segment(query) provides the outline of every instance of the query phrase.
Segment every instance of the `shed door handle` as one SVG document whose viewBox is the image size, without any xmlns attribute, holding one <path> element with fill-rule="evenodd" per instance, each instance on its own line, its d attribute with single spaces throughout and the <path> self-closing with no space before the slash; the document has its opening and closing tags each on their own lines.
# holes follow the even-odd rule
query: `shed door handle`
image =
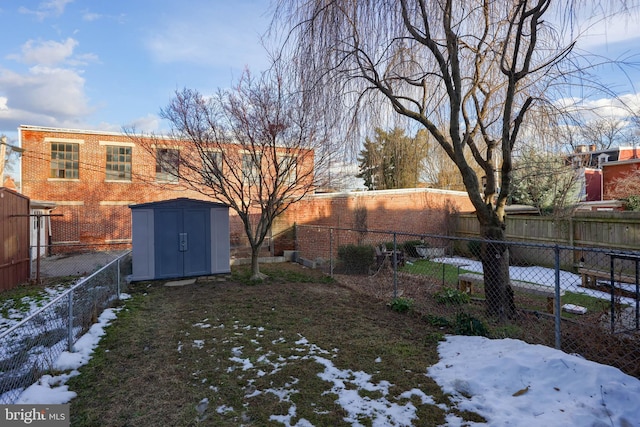
<svg viewBox="0 0 640 427">
<path fill-rule="evenodd" d="M 183 252 L 188 250 L 188 242 L 187 233 L 179 233 L 179 251 Z"/>
</svg>

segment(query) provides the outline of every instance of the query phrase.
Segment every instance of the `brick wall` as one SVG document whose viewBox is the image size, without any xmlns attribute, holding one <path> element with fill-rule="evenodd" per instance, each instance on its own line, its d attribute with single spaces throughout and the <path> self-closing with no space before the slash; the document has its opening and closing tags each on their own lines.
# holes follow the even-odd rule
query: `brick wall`
<svg viewBox="0 0 640 427">
<path fill-rule="evenodd" d="M 604 200 L 610 200 L 613 198 L 610 192 L 614 191 L 618 180 L 623 179 L 630 174 L 632 174 L 636 171 L 640 170 L 640 159 L 625 160 L 627 161 L 605 163 L 603 166 L 602 172 L 604 192 Z M 631 193 L 625 196 L 633 195 Z M 617 197 L 621 197 L 619 193 Z"/>
<path fill-rule="evenodd" d="M 155 159 L 146 150 L 133 144 L 126 134 L 43 128 L 26 126 L 20 128 L 21 145 L 26 150 L 22 157 L 22 193 L 34 200 L 55 202 L 57 206 L 52 213 L 63 215 L 52 218 L 52 243 L 63 242 L 99 243 L 130 241 L 131 231 L 131 213 L 127 205 L 185 197 L 207 199 L 202 195 L 173 184 L 155 184 Z M 277 220 L 273 230 L 275 235 L 295 224 L 320 224 L 344 227 L 358 228 L 364 225 L 369 229 L 400 230 L 408 232 L 441 234 L 447 230 L 447 214 L 453 210 L 467 211 L 472 209 L 466 193 L 425 189 L 410 189 L 341 194 L 310 195 L 294 205 Z M 79 164 L 79 179 L 50 179 L 51 141 L 80 143 Z M 105 170 L 105 144 L 132 146 L 132 177 L 130 181 L 122 182 L 107 181 Z M 230 228 L 232 245 L 242 245 L 246 240 L 243 226 L 237 215 L 231 211 Z"/>
<path fill-rule="evenodd" d="M 348 228 L 364 228 L 374 230 L 393 230 L 421 234 L 447 234 L 449 217 L 453 211 L 468 212 L 474 210 L 466 192 L 429 189 L 402 189 L 400 190 L 388 190 L 331 194 L 309 195 L 300 202 L 294 205 L 279 218 L 274 228 L 274 235 L 294 224 L 327 225 Z"/>
<path fill-rule="evenodd" d="M 343 228 L 389 231 L 417 234 L 451 235 L 455 232 L 451 214 L 457 212 L 469 212 L 474 210 L 466 192 L 449 191 L 430 189 L 403 189 L 332 194 L 310 195 L 294 205 L 279 218 L 273 228 L 273 235 L 278 236 L 282 235 L 284 242 L 276 245 L 276 255 L 282 249 L 294 249 L 290 236 L 286 231 L 294 224 L 328 226 Z M 313 247 L 322 252 L 327 252 L 328 235 L 322 232 L 311 237 L 297 236 L 298 244 L 309 244 L 305 253 L 314 253 Z M 341 238 L 343 244 L 357 238 L 356 233 L 352 236 Z"/>
<path fill-rule="evenodd" d="M 131 215 L 127 206 L 131 204 L 185 197 L 197 198 L 197 195 L 172 185 L 157 186 L 149 184 L 150 178 L 155 176 L 155 161 L 151 155 L 139 147 L 132 145 L 132 177 L 130 181 L 115 182 L 106 180 L 105 165 L 105 144 L 133 145 L 125 134 L 57 129 L 22 127 L 20 133 L 22 148 L 26 149 L 22 157 L 22 192 L 33 200 L 38 200 L 55 202 L 57 206 L 52 213 L 63 215 L 59 217 L 52 217 L 52 242 L 102 243 L 112 240 L 130 240 Z M 79 179 L 75 180 L 50 178 L 51 142 L 71 142 L 80 144 L 79 161 Z"/>
</svg>

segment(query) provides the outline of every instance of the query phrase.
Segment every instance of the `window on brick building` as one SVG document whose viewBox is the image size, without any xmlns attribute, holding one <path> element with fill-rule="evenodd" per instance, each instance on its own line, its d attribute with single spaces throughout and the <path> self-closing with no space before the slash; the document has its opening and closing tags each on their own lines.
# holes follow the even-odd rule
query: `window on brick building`
<svg viewBox="0 0 640 427">
<path fill-rule="evenodd" d="M 79 179 L 79 144 L 73 143 L 51 143 L 51 153 L 50 176 L 51 178 L 74 179 Z"/>
<path fill-rule="evenodd" d="M 223 167 L 222 152 L 214 150 L 204 151 L 201 156 L 202 160 L 202 164 L 201 173 L 204 184 L 209 185 L 213 183 L 220 184 L 220 183 L 224 177 L 222 173 Z"/>
<path fill-rule="evenodd" d="M 215 173 L 222 170 L 222 153 L 219 151 L 205 151 L 202 156 L 203 164 L 203 169 L 208 172 Z"/>
<path fill-rule="evenodd" d="M 179 163 L 180 155 L 177 149 L 158 148 L 156 151 L 156 180 L 163 182 L 178 182 Z"/>
<path fill-rule="evenodd" d="M 120 180 L 131 181 L 131 147 L 113 146 L 108 145 L 106 148 L 106 180 Z"/>
<path fill-rule="evenodd" d="M 253 185 L 257 184 L 260 178 L 261 158 L 262 158 L 261 154 L 252 154 L 248 153 L 246 154 L 242 154 L 242 174 L 244 182 Z"/>
<path fill-rule="evenodd" d="M 290 185 L 295 183 L 297 179 L 297 160 L 296 156 L 290 155 L 279 155 L 278 158 L 279 173 L 282 177 L 281 182 L 286 185 Z"/>
</svg>

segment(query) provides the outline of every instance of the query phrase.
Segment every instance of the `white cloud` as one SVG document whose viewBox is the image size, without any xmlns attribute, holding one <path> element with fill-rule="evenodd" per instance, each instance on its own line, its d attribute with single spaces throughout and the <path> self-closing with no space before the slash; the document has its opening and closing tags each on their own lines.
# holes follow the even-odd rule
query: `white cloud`
<svg viewBox="0 0 640 427">
<path fill-rule="evenodd" d="M 616 98 L 604 97 L 593 99 L 586 99 L 575 97 L 570 97 L 559 99 L 555 103 L 560 107 L 571 111 L 586 110 L 590 110 L 597 111 L 600 115 L 610 117 L 628 117 L 631 111 L 640 112 L 640 93 L 630 93 L 621 95 Z"/>
<path fill-rule="evenodd" d="M 36 66 L 31 68 L 27 74 L 23 75 L 7 70 L 0 70 L 0 93 L 8 98 L 7 105 L 9 110 L 28 111 L 37 115 L 41 114 L 54 116 L 60 120 L 87 115 L 91 112 L 84 90 L 85 79 L 77 72 L 70 69 Z"/>
<path fill-rule="evenodd" d="M 75 0 L 51 0 L 39 3 L 35 10 L 22 6 L 18 10 L 20 13 L 34 15 L 37 19 L 41 21 L 48 17 L 53 16 L 58 16 L 62 15 L 67 4 L 71 3 Z"/>
<path fill-rule="evenodd" d="M 24 71 L 5 68 L 0 68 L 0 123 L 4 129 L 15 127 L 20 124 L 36 124 L 49 126 L 74 127 L 73 124 L 77 125 L 94 110 L 89 105 L 85 90 L 85 80 L 80 69 L 74 67 L 98 61 L 98 57 L 92 53 L 78 55 L 73 52 L 79 44 L 77 40 L 70 37 L 63 41 L 45 40 L 30 40 L 23 44 L 19 54 L 8 55 L 6 58 L 32 66 Z"/>
<path fill-rule="evenodd" d="M 579 100 L 579 109 L 585 118 L 594 120 L 603 118 L 614 119 L 625 121 L 629 120 L 632 115 L 640 113 L 640 93 L 634 93 L 632 94 L 626 94 L 622 95 L 618 98 L 602 98 L 590 100 Z"/>
<path fill-rule="evenodd" d="M 92 22 L 98 20 L 103 16 L 97 13 L 87 12 L 85 12 L 82 17 L 83 20 L 88 22 Z"/>
<path fill-rule="evenodd" d="M 73 55 L 73 51 L 79 42 L 72 38 L 67 38 L 64 42 L 59 42 L 51 40 L 41 41 L 29 40 L 21 46 L 21 55 L 10 55 L 7 57 L 27 64 L 37 64 L 51 66 L 64 62 Z"/>
<path fill-rule="evenodd" d="M 161 119 L 157 115 L 151 114 L 146 115 L 146 116 L 138 118 L 123 126 L 126 129 L 133 129 L 137 132 L 147 133 L 158 132 L 162 132 L 163 130 L 161 127 Z"/>
<path fill-rule="evenodd" d="M 107 20 L 121 24 L 125 23 L 126 19 L 126 15 L 124 14 L 115 15 L 95 13 L 85 9 L 82 13 L 82 20 L 86 22 L 94 22 L 100 20 Z"/>
<path fill-rule="evenodd" d="M 640 32 L 637 25 L 637 21 L 640 16 L 640 6 L 630 6 L 622 5 L 622 2 L 556 2 L 552 8 L 545 16 L 545 21 L 560 31 L 563 43 L 568 43 L 573 40 L 577 40 L 577 48 L 587 51 L 599 51 L 606 50 L 613 45 L 619 45 L 637 40 L 640 36 Z"/>
<path fill-rule="evenodd" d="M 620 15 L 606 20 L 601 19 L 596 21 L 592 19 L 587 20 L 582 23 L 578 40 L 578 47 L 589 50 L 594 48 L 619 43 L 631 42 L 640 38 L 640 34 L 636 22 L 629 16 Z"/>
</svg>

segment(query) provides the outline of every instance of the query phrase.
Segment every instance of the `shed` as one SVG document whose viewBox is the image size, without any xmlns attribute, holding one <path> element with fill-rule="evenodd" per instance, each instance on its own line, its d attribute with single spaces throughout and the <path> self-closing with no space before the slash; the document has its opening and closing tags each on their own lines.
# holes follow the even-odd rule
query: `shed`
<svg viewBox="0 0 640 427">
<path fill-rule="evenodd" d="M 230 243 L 228 206 L 224 204 L 184 198 L 170 200 L 130 205 L 132 213 L 132 243 L 133 281 L 200 276 L 230 272 Z"/>
</svg>

